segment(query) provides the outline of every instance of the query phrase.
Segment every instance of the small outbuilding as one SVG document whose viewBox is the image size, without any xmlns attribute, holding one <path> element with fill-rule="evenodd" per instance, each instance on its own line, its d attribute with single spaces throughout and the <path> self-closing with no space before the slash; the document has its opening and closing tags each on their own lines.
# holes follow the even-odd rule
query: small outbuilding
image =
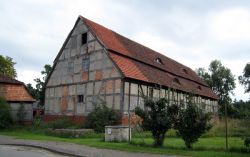
<svg viewBox="0 0 250 157">
<path fill-rule="evenodd" d="M 25 114 L 24 119 L 25 122 L 31 122 L 33 119 L 33 110 L 32 105 L 35 101 L 35 100 L 29 93 L 24 84 L 24 83 L 12 78 L 8 77 L 4 75 L 0 74 L 0 96 L 6 99 L 11 108 L 11 112 L 13 120 L 16 121 L 18 120 L 17 115 L 18 110 L 22 103 L 24 106 L 24 110 Z"/>
</svg>

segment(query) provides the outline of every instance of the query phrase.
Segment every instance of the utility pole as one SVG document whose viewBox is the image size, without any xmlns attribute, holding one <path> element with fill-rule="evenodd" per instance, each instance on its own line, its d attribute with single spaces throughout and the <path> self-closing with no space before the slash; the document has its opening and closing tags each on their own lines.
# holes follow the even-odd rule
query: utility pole
<svg viewBox="0 0 250 157">
<path fill-rule="evenodd" d="M 228 130 L 227 117 L 227 103 L 224 104 L 225 108 L 225 131 L 226 145 L 226 150 L 228 150 Z"/>
</svg>

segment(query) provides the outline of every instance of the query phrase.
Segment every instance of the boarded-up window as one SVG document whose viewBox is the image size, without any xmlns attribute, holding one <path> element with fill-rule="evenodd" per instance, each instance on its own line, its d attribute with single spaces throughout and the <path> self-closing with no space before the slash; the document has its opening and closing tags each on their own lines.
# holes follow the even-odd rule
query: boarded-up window
<svg viewBox="0 0 250 157">
<path fill-rule="evenodd" d="M 90 60 L 89 62 L 89 57 L 88 56 L 84 56 L 82 62 L 82 71 L 85 72 L 89 70 Z"/>
<path fill-rule="evenodd" d="M 74 71 L 74 62 L 70 61 L 68 64 L 68 71 L 69 73 L 73 73 Z"/>
</svg>

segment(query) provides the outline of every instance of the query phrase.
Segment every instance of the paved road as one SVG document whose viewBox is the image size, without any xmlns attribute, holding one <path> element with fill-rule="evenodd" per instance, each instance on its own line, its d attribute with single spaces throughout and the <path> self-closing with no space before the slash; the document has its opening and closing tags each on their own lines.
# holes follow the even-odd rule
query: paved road
<svg viewBox="0 0 250 157">
<path fill-rule="evenodd" d="M 31 147 L 21 146 L 12 146 L 0 145 L 0 156 L 3 157 L 70 157 L 68 156 L 58 154 L 48 151 L 41 149 Z"/>
<path fill-rule="evenodd" d="M 28 140 L 16 139 L 15 138 L 6 136 L 0 135 L 0 145 L 14 145 L 29 146 L 46 149 L 54 152 L 61 153 L 65 155 L 68 155 L 80 157 L 175 157 L 177 156 L 162 155 L 158 155 L 142 153 L 133 153 L 122 151 L 111 150 L 105 149 L 99 149 L 82 145 L 78 145 L 76 144 L 63 142 L 45 141 Z"/>
</svg>

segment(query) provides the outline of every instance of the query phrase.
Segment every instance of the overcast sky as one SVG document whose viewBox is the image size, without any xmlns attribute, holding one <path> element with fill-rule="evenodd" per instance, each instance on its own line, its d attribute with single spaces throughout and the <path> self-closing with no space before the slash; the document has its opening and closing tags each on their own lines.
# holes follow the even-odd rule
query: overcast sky
<svg viewBox="0 0 250 157">
<path fill-rule="evenodd" d="M 176 1 L 170 0 L 102 0 L 23 0 L 7 0 L 0 3 L 0 54 L 6 56 L 12 57 L 17 63 L 15 67 L 17 70 L 19 80 L 28 83 L 33 83 L 33 79 L 40 76 L 40 72 L 45 64 L 52 64 L 63 43 L 74 24 L 78 14 L 107 27 L 129 38 L 149 47 L 194 69 L 201 67 L 207 68 L 212 59 L 217 59 L 221 60 L 222 64 L 231 69 L 236 78 L 241 75 L 244 67 L 250 60 L 250 1 L 234 0 L 180 0 Z M 250 94 L 244 94 L 244 88 L 238 84 L 236 79 L 237 85 L 234 98 L 247 100 Z"/>
</svg>

